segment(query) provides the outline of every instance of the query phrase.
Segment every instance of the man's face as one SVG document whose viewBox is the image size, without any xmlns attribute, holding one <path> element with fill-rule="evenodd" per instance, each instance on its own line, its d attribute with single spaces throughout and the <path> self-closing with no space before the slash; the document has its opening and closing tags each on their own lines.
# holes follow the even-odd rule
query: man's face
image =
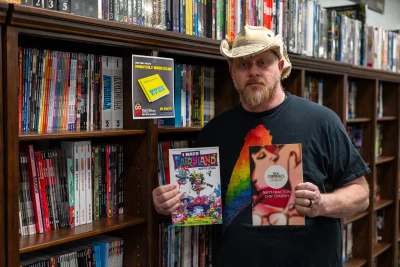
<svg viewBox="0 0 400 267">
<path fill-rule="evenodd" d="M 236 89 L 242 97 L 243 101 L 251 107 L 256 106 L 269 101 L 279 87 L 280 83 L 281 72 L 283 67 L 283 60 L 280 61 L 277 56 L 273 51 L 267 51 L 260 54 L 246 58 L 232 59 L 230 66 L 230 70 L 234 84 Z"/>
</svg>

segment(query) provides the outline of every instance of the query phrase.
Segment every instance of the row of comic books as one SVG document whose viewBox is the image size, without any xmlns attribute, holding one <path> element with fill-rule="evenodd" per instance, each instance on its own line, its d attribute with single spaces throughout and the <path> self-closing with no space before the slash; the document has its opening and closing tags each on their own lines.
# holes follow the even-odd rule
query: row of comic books
<svg viewBox="0 0 400 267">
<path fill-rule="evenodd" d="M 352 258 L 353 258 L 353 223 L 349 223 L 345 225 L 344 226 L 342 232 L 342 262 L 344 263 Z"/>
<path fill-rule="evenodd" d="M 70 243 L 57 247 L 48 248 L 38 251 L 28 253 L 20 255 L 20 260 L 19 267 L 52 266 L 88 267 L 96 266 L 111 267 L 123 267 L 123 260 L 124 240 L 121 238 L 104 235 L 99 235 L 92 238 Z"/>
<path fill-rule="evenodd" d="M 20 154 L 20 179 L 19 204 L 20 236 L 32 235 L 58 229 L 69 228 L 86 224 L 99 219 L 123 214 L 124 203 L 123 198 L 123 146 L 110 144 L 102 145 L 92 145 L 90 141 L 67 142 L 63 141 L 60 148 L 39 148 L 34 149 L 33 145 L 22 146 Z"/>
<path fill-rule="evenodd" d="M 310 100 L 321 105 L 323 105 L 323 100 L 324 84 L 324 80 L 322 77 L 318 77 L 318 78 L 310 76 L 306 76 L 305 79 L 306 79 L 305 84 L 304 93 L 303 97 L 306 99 Z"/>
<path fill-rule="evenodd" d="M 203 126 L 215 116 L 215 102 L 214 98 L 215 84 L 215 68 L 211 67 L 174 63 L 174 103 L 175 117 L 172 119 L 163 119 L 159 120 L 159 125 L 162 126 L 190 127 L 191 126 Z"/>
<path fill-rule="evenodd" d="M 212 230 L 209 226 L 175 227 L 169 223 L 159 223 L 159 267 L 184 267 L 188 266 L 211 267 L 213 262 L 213 245 Z"/>
<path fill-rule="evenodd" d="M 123 115 L 122 58 L 89 54 L 64 52 L 41 49 L 19 47 L 19 133 L 36 132 L 45 132 L 73 130 L 113 129 L 123 129 Z"/>
<path fill-rule="evenodd" d="M 367 4 L 363 3 L 351 5 L 332 7 L 323 7 L 314 0 L 251 0 L 247 1 L 239 0 L 163 0 L 159 1 L 151 0 L 92 0 L 88 1 L 76 0 L 9 0 L 17 3 L 84 16 L 138 25 L 220 40 L 225 39 L 232 42 L 244 25 L 264 26 L 281 35 L 288 52 L 318 58 L 325 58 L 356 65 L 364 66 L 396 72 L 400 70 L 400 38 L 398 30 L 391 30 L 366 24 L 367 20 L 366 14 Z"/>
</svg>

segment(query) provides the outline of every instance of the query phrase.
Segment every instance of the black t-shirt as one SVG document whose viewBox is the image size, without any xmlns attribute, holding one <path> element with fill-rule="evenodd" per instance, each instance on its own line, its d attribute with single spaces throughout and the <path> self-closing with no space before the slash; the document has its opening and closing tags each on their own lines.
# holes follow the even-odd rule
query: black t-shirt
<svg viewBox="0 0 400 267">
<path fill-rule="evenodd" d="M 252 217 L 248 145 L 264 145 L 268 142 L 274 144 L 301 143 L 303 156 L 303 182 L 310 182 L 318 186 L 321 193 L 331 192 L 348 182 L 368 174 L 370 170 L 352 144 L 338 116 L 330 109 L 286 92 L 287 97 L 283 103 L 268 111 L 257 113 L 247 112 L 240 104 L 228 111 L 216 117 L 206 124 L 196 140 L 195 146 L 218 146 L 220 150 L 221 186 L 223 201 L 223 216 L 224 226 L 218 232 L 222 235 L 217 238 L 217 266 L 231 267 L 236 266 L 261 266 L 332 267 L 341 266 L 341 236 L 339 219 L 324 217 L 306 218 L 305 226 L 278 226 L 272 227 L 252 226 Z"/>
</svg>

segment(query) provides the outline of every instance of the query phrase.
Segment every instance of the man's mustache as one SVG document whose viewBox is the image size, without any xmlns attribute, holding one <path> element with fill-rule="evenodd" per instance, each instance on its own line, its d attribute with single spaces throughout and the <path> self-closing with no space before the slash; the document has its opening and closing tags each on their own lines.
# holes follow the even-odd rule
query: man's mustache
<svg viewBox="0 0 400 267">
<path fill-rule="evenodd" d="M 265 85 L 264 81 L 260 79 L 250 79 L 246 82 L 246 86 L 252 84 L 260 84 Z"/>
</svg>

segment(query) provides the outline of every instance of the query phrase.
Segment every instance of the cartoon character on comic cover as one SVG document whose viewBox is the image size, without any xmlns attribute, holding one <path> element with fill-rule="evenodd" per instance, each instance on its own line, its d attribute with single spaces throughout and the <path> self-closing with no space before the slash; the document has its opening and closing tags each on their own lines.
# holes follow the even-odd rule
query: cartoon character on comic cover
<svg viewBox="0 0 400 267">
<path fill-rule="evenodd" d="M 218 148 L 193 148 L 191 149 L 170 149 L 170 171 L 171 183 L 177 183 L 182 194 L 181 200 L 177 209 L 172 214 L 172 221 L 175 226 L 188 226 L 197 225 L 222 224 L 222 212 L 219 163 Z"/>
</svg>

